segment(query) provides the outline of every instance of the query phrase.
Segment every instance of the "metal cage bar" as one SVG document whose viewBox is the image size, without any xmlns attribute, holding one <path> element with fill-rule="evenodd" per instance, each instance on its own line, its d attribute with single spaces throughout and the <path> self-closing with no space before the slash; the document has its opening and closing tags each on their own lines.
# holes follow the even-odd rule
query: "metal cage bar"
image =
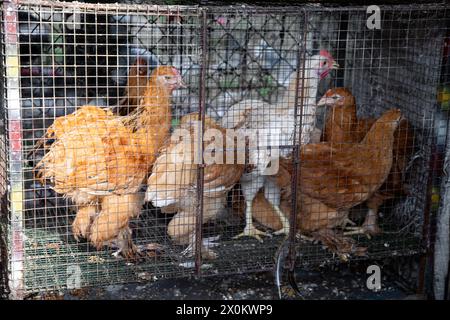
<svg viewBox="0 0 450 320">
<path fill-rule="evenodd" d="M 18 28 L 17 5 L 16 1 L 4 2 L 4 12 L 5 24 L 4 28 L 5 36 L 5 59 L 7 82 L 7 113 L 8 117 L 7 130 L 9 138 L 9 176 L 10 190 L 9 194 L 10 210 L 10 227 L 12 246 L 12 252 L 9 260 L 10 272 L 10 281 L 9 285 L 13 299 L 20 299 L 24 297 L 25 290 L 24 281 L 24 262 L 23 203 L 23 189 L 22 144 L 22 130 L 20 110 L 19 89 L 19 63 L 18 40 Z"/>
<path fill-rule="evenodd" d="M 298 209 L 297 202 L 298 201 L 299 177 L 301 175 L 300 162 L 300 142 L 302 139 L 303 110 L 306 97 L 300 96 L 304 92 L 306 92 L 305 83 L 306 62 L 307 58 L 306 51 L 307 45 L 308 23 L 308 12 L 303 9 L 304 21 L 302 45 L 299 45 L 298 52 L 296 78 L 296 82 L 301 84 L 295 93 L 294 102 L 294 114 L 297 119 L 297 115 L 300 120 L 295 122 L 293 135 L 296 137 L 298 131 L 298 139 L 293 148 L 293 172 L 291 181 L 292 195 L 292 213 L 290 219 L 291 229 L 290 227 L 289 234 L 288 268 L 292 272 L 294 271 L 296 258 L 296 237 Z"/>
<path fill-rule="evenodd" d="M 442 175 L 440 184 L 439 203 L 439 208 L 437 209 L 436 226 L 436 237 L 434 245 L 434 258 L 431 264 L 433 265 L 433 290 L 434 298 L 439 300 L 446 299 L 450 299 L 450 278 L 449 274 L 450 252 L 450 210 L 449 206 L 450 196 L 450 179 L 449 175 L 450 153 L 450 132 L 448 129 L 450 126 L 450 118 L 443 119 L 447 130 L 444 134 L 442 143 L 445 147 L 441 161 L 439 162 L 442 166 Z M 442 48 L 442 51 L 444 63 L 442 67 L 443 71 L 441 77 L 443 84 L 450 85 L 450 53 L 449 49 L 450 41 L 450 30 L 447 30 L 447 36 Z"/>
<path fill-rule="evenodd" d="M 197 212 L 196 229 L 195 233 L 196 237 L 195 246 L 196 247 L 195 254 L 196 271 L 199 276 L 201 274 L 202 258 L 202 240 L 203 242 L 202 232 L 204 208 L 203 203 L 203 189 L 205 181 L 204 180 L 204 169 L 205 167 L 203 158 L 204 144 L 203 138 L 205 130 L 206 94 L 204 85 L 201 85 L 199 95 L 199 106 L 198 117 L 200 125 L 199 136 L 200 141 L 197 142 L 199 147 L 199 156 L 200 162 L 197 171 Z M 201 37 L 200 36 L 201 49 L 200 84 L 205 83 L 207 66 L 207 53 L 208 49 L 207 42 L 207 10 L 200 10 L 200 15 L 201 23 L 200 21 Z"/>
</svg>

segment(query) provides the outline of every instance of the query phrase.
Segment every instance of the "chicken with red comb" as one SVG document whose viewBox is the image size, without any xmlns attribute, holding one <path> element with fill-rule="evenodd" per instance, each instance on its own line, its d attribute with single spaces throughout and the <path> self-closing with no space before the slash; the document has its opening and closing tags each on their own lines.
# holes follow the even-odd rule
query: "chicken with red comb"
<svg viewBox="0 0 450 320">
<path fill-rule="evenodd" d="M 280 208 L 280 191 L 277 185 L 266 177 L 277 173 L 274 164 L 278 163 L 279 158 L 288 156 L 293 148 L 278 148 L 282 146 L 291 146 L 298 142 L 294 140 L 294 133 L 298 120 L 298 116 L 294 114 L 296 110 L 295 104 L 301 102 L 302 108 L 301 144 L 309 144 L 316 121 L 316 99 L 319 82 L 327 76 L 331 70 L 336 69 L 338 65 L 327 51 L 322 50 L 321 54 L 310 57 L 299 65 L 304 66 L 304 70 L 299 70 L 291 75 L 289 88 L 278 103 L 272 104 L 256 100 L 244 100 L 230 107 L 222 120 L 222 127 L 242 130 L 244 134 L 249 132 L 253 133 L 260 132 L 271 137 L 268 145 L 260 145 L 256 148 L 249 148 L 249 158 L 253 165 L 247 171 L 240 180 L 243 195 L 246 205 L 244 231 L 236 237 L 249 236 L 262 241 L 260 235 L 268 235 L 254 227 L 252 217 L 252 203 L 259 190 L 263 189 L 267 199 L 282 222 L 282 228 L 274 233 L 279 234 L 287 234 L 290 227 L 288 220 Z M 252 135 L 253 140 L 257 142 L 257 137 Z M 304 82 L 301 81 L 304 74 Z M 295 98 L 298 91 L 298 99 Z"/>
</svg>

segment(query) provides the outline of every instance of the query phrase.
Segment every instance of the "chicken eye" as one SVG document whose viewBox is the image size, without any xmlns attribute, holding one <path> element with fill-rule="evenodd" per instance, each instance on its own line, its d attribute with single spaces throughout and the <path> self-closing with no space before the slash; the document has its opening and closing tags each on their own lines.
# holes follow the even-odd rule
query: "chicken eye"
<svg viewBox="0 0 450 320">
<path fill-rule="evenodd" d="M 171 77 L 169 76 L 165 76 L 166 81 L 167 80 L 170 80 Z"/>
</svg>

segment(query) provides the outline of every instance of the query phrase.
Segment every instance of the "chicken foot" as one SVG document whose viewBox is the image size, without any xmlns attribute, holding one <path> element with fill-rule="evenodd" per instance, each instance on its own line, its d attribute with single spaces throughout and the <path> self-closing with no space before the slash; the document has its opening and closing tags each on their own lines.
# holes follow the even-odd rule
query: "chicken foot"
<svg viewBox="0 0 450 320">
<path fill-rule="evenodd" d="M 118 234 L 116 239 L 113 242 L 112 247 L 116 247 L 119 249 L 111 255 L 117 258 L 121 255 L 127 260 L 132 260 L 130 261 L 136 260 L 141 253 L 139 249 L 132 241 L 132 233 L 131 228 L 127 227 L 121 229 Z"/>
<path fill-rule="evenodd" d="M 283 227 L 279 230 L 274 232 L 273 234 L 278 235 L 284 234 L 285 235 L 289 234 L 290 227 L 290 223 L 288 218 L 287 217 L 281 210 L 278 205 L 273 205 L 273 207 L 279 218 L 281 222 L 282 226 Z"/>
<path fill-rule="evenodd" d="M 208 260 L 212 260 L 217 258 L 218 257 L 217 253 L 212 250 L 211 249 L 211 248 L 219 246 L 219 244 L 215 241 L 219 240 L 220 236 L 214 236 L 216 237 L 203 238 L 202 241 L 201 252 L 202 250 L 202 258 Z M 195 250 L 196 234 L 197 233 L 193 232 L 190 237 L 189 245 L 183 250 L 182 255 L 184 256 L 191 257 L 195 255 Z"/>
<path fill-rule="evenodd" d="M 348 261 L 351 254 L 355 254 L 357 256 L 363 256 L 366 254 L 367 248 L 363 247 L 359 247 L 355 245 L 355 241 L 351 238 L 347 237 L 337 234 L 335 230 L 329 229 L 322 229 L 317 231 L 312 232 L 311 234 L 314 239 L 315 240 L 320 242 L 332 252 L 338 255 L 342 261 Z"/>
<path fill-rule="evenodd" d="M 259 230 L 253 225 L 252 210 L 252 201 L 246 201 L 245 221 L 246 223 L 245 227 L 243 232 L 234 237 L 233 238 L 233 239 L 237 239 L 243 237 L 253 237 L 259 241 L 259 242 L 263 242 L 261 237 L 259 236 L 267 236 L 271 237 L 271 235 L 270 234 Z"/>
<path fill-rule="evenodd" d="M 188 245 L 186 249 L 183 251 L 183 255 L 188 256 L 192 256 L 195 254 L 196 232 L 195 233 L 196 223 L 196 214 L 192 212 L 188 211 L 179 211 L 172 219 L 169 223 L 167 230 L 168 233 L 175 243 L 181 245 Z M 205 259 L 217 259 L 217 254 L 212 250 L 210 248 L 218 246 L 219 244 L 214 242 L 220 237 L 215 237 L 211 238 L 206 238 L 202 239 L 202 257 Z"/>
<path fill-rule="evenodd" d="M 378 211 L 379 207 L 383 202 L 387 198 L 380 194 L 376 194 L 367 201 L 368 211 L 366 215 L 364 223 L 360 226 L 347 227 L 344 229 L 349 231 L 343 232 L 345 236 L 362 234 L 367 236 L 368 239 L 372 239 L 370 238 L 381 233 L 381 229 L 379 228 L 378 221 Z"/>
<path fill-rule="evenodd" d="M 110 195 L 103 198 L 101 205 L 102 206 L 100 214 L 96 217 L 91 225 L 89 239 L 94 246 L 98 249 L 106 243 L 107 244 L 118 237 L 119 242 L 127 242 L 130 237 L 123 229 L 129 229 L 128 224 L 130 219 L 139 215 L 143 200 L 143 196 L 140 194 L 128 194 L 126 195 Z"/>
<path fill-rule="evenodd" d="M 163 246 L 159 244 L 155 243 L 148 244 L 142 245 L 135 245 L 132 240 L 132 230 L 128 227 L 127 227 L 120 230 L 115 240 L 113 240 L 110 246 L 118 250 L 111 254 L 117 258 L 122 257 L 129 261 L 136 261 L 147 256 L 155 256 L 163 250 Z M 149 253 L 152 252 L 152 254 Z"/>
<path fill-rule="evenodd" d="M 75 238 L 78 242 L 79 237 L 87 238 L 89 234 L 90 227 L 93 220 L 99 211 L 98 205 L 87 205 L 85 206 L 81 206 L 78 210 L 75 219 L 72 224 L 72 231 Z"/>
<path fill-rule="evenodd" d="M 345 230 L 349 230 L 344 232 L 345 237 L 346 236 L 357 235 L 363 234 L 361 235 L 366 235 L 369 240 L 373 236 L 378 234 L 382 231 L 379 227 L 377 222 L 378 218 L 378 213 L 372 209 L 369 209 L 364 222 L 362 226 L 350 227 L 346 227 Z"/>
</svg>

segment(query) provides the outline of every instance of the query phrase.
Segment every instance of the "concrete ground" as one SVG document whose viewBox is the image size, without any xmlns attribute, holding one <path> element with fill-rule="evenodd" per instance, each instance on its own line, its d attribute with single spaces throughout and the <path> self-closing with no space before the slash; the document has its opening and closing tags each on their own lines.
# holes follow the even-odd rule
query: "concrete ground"
<svg viewBox="0 0 450 320">
<path fill-rule="evenodd" d="M 278 291 L 274 284 L 273 274 L 269 272 L 201 278 L 191 278 L 160 280 L 153 282 L 123 285 L 119 284 L 102 287 L 82 289 L 54 294 L 36 295 L 33 299 L 63 299 L 67 300 L 106 299 L 164 299 L 183 300 L 187 299 L 202 300 L 214 299 L 221 300 L 241 300 L 250 299 L 265 300 L 278 299 Z M 300 270 L 296 273 L 297 283 L 304 299 L 329 300 L 367 299 L 373 300 L 410 299 L 423 299 L 422 295 L 418 296 L 387 275 L 382 275 L 381 290 L 375 293 L 367 288 L 366 283 L 368 275 L 357 268 L 344 266 Z M 283 296 L 288 299 L 300 299 L 292 292 L 288 291 Z"/>
</svg>

